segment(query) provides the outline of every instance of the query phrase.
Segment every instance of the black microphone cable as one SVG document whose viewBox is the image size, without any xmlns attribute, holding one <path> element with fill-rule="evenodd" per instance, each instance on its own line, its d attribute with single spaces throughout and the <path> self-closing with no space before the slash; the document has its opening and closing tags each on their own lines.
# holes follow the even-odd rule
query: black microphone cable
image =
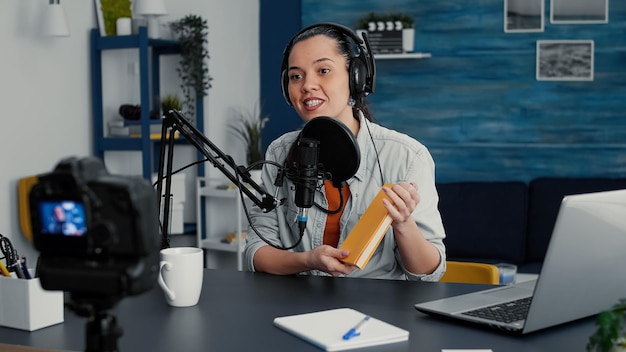
<svg viewBox="0 0 626 352">
<path fill-rule="evenodd" d="M 293 245 L 289 246 L 281 246 L 277 244 L 273 243 L 268 239 L 263 236 L 260 232 L 254 225 L 252 221 L 247 207 L 245 201 L 242 201 L 242 206 L 247 220 L 250 228 L 254 231 L 257 236 L 267 244 L 274 248 L 282 250 L 289 250 L 297 247 L 301 242 L 303 238 L 303 230 L 302 232 L 297 240 Z M 277 166 L 279 170 L 275 179 L 274 184 L 277 190 L 281 187 L 284 181 L 284 177 L 286 177 L 289 172 L 287 167 L 284 167 L 279 164 L 275 162 L 266 161 L 262 161 L 259 163 L 268 163 L 272 165 Z M 244 199 L 243 191 L 239 188 L 240 196 Z M 285 201 L 282 199 L 280 203 L 281 204 Z M 239 176 L 237 173 L 237 177 L 239 180 Z M 249 168 L 253 167 L 252 164 Z"/>
</svg>

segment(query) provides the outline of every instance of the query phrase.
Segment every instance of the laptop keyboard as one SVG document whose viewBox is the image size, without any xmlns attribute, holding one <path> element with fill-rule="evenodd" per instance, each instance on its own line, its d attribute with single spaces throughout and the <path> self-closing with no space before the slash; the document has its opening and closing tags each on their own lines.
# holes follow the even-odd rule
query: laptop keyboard
<svg viewBox="0 0 626 352">
<path fill-rule="evenodd" d="M 462 314 L 479 318 L 498 321 L 504 323 L 509 323 L 517 321 L 524 320 L 527 316 L 532 297 L 528 297 L 504 303 L 478 309 L 462 313 Z"/>
</svg>

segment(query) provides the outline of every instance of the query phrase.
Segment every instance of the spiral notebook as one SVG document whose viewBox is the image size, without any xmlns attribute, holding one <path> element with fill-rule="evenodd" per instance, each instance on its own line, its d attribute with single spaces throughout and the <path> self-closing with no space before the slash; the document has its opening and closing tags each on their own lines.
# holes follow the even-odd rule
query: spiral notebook
<svg viewBox="0 0 626 352">
<path fill-rule="evenodd" d="M 408 331 L 372 317 L 368 318 L 366 323 L 358 325 L 367 315 L 350 308 L 334 309 L 302 314 L 274 318 L 274 325 L 326 351 L 341 351 L 350 349 L 394 343 L 408 340 L 409 336 Z M 354 326 L 358 326 L 358 335 L 345 340 L 343 336 Z"/>
</svg>

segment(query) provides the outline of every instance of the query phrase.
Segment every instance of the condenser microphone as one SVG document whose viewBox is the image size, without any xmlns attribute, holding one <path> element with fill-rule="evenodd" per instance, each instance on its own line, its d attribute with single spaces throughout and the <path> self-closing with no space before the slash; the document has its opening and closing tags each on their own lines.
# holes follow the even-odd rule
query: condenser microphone
<svg viewBox="0 0 626 352">
<path fill-rule="evenodd" d="M 342 183 L 354 175 L 358 169 L 360 162 L 360 152 L 355 138 L 351 131 L 344 124 L 337 120 L 326 116 L 319 116 L 306 123 L 301 132 L 297 142 L 295 160 L 287 170 L 287 177 L 295 184 L 295 197 L 294 201 L 298 211 L 297 220 L 301 236 L 303 235 L 308 219 L 308 211 L 314 204 L 314 198 L 318 180 L 323 178 L 331 181 L 335 187 L 339 188 Z"/>
<path fill-rule="evenodd" d="M 308 138 L 302 138 L 298 141 L 297 150 L 297 154 L 295 164 L 295 171 L 294 179 L 295 189 L 295 204 L 298 210 L 297 217 L 298 226 L 301 234 L 304 232 L 308 218 L 308 209 L 312 207 L 314 203 L 314 198 L 318 177 L 318 167 L 319 141 Z"/>
<path fill-rule="evenodd" d="M 306 123 L 301 132 L 300 139 L 311 139 L 319 141 L 319 164 L 321 168 L 320 172 L 327 175 L 335 187 L 339 188 L 343 182 L 349 179 L 356 174 L 360 164 L 360 152 L 358 144 L 354 135 L 347 126 L 338 120 L 327 116 L 319 116 Z"/>
</svg>

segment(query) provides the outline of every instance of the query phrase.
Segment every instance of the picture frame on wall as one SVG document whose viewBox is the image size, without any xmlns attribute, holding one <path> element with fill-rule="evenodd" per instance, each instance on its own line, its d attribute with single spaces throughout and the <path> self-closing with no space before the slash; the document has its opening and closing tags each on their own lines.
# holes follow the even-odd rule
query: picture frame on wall
<svg viewBox="0 0 626 352">
<path fill-rule="evenodd" d="M 523 33 L 528 32 L 544 32 L 544 0 L 504 0 L 504 7 L 503 11 L 504 15 L 504 32 L 510 33 L 519 32 Z"/>
<path fill-rule="evenodd" d="M 550 0 L 550 21 L 554 24 L 587 24 L 608 23 L 608 0 Z"/>
<path fill-rule="evenodd" d="M 536 44 L 536 79 L 540 81 L 593 81 L 594 77 L 594 40 L 538 40 Z"/>
</svg>

